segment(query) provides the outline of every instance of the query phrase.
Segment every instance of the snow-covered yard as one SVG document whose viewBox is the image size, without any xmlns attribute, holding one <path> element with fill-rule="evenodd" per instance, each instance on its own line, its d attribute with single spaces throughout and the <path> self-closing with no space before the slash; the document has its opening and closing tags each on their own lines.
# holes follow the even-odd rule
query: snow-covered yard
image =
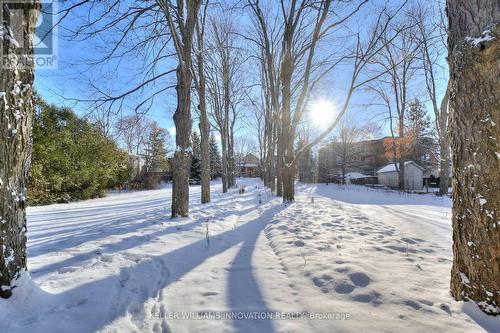
<svg viewBox="0 0 500 333">
<path fill-rule="evenodd" d="M 451 254 L 450 199 L 428 195 L 404 195 L 356 186 L 297 185 L 297 203 L 284 205 L 264 189 L 258 180 L 240 179 L 239 183 L 247 183 L 245 194 L 240 195 L 235 191 L 222 195 L 219 184 L 214 184 L 211 204 L 199 206 L 199 187 L 191 187 L 191 218 L 170 220 L 170 189 L 109 195 L 105 198 L 74 203 L 32 208 L 28 209 L 29 247 L 29 264 L 32 280 L 25 275 L 17 292 L 8 300 L 0 300 L 0 332 L 359 332 L 425 332 L 444 331 L 463 332 L 500 331 L 500 318 L 486 317 L 474 305 L 454 302 L 448 291 Z"/>
</svg>

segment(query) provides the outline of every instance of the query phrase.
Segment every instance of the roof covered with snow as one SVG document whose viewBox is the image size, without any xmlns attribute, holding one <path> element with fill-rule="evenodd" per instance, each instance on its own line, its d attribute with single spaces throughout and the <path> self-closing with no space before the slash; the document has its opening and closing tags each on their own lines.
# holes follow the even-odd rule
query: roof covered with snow
<svg viewBox="0 0 500 333">
<path fill-rule="evenodd" d="M 370 177 L 372 176 L 362 174 L 357 172 L 351 172 L 346 174 L 346 178 L 352 179 L 365 178 Z"/>
<path fill-rule="evenodd" d="M 394 172 L 396 171 L 396 168 L 394 163 L 390 163 L 378 170 L 377 173 L 381 173 Z M 412 164 L 417 167 L 424 171 L 425 169 L 413 161 L 406 161 L 405 164 L 405 166 Z"/>
</svg>

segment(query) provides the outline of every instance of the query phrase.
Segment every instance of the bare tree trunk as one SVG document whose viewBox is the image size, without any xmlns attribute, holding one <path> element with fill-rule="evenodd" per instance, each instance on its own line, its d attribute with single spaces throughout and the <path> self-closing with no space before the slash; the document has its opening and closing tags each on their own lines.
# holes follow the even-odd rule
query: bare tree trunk
<svg viewBox="0 0 500 333">
<path fill-rule="evenodd" d="M 277 145 L 276 167 L 275 171 L 276 177 L 276 194 L 278 197 L 282 197 L 283 193 L 282 170 L 283 172 L 283 158 L 284 152 L 283 143 L 280 136 L 281 136 L 281 123 L 276 129 L 276 133 L 275 133 Z"/>
<path fill-rule="evenodd" d="M 236 167 L 234 153 L 234 127 L 230 125 L 230 130 L 228 134 L 228 170 L 229 168 L 228 175 L 228 184 L 229 188 L 234 188 L 236 185 L 235 177 L 236 171 Z"/>
<path fill-rule="evenodd" d="M 30 58 L 33 54 L 33 35 L 39 12 L 39 1 L 21 3 L 15 8 L 23 10 L 14 12 L 10 16 L 9 5 L 2 3 L 0 8 L 2 16 L 0 40 L 2 44 L 0 56 L 2 60 L 0 71 L 0 240 L 0 297 L 7 298 L 11 296 L 15 285 L 15 281 L 27 267 L 26 244 L 26 214 L 25 210 L 27 179 L 31 156 L 31 141 L 33 105 L 32 94 L 32 88 L 34 77 L 34 66 Z M 15 20 L 17 24 L 22 22 L 23 31 L 16 35 L 11 35 L 10 22 Z"/>
<path fill-rule="evenodd" d="M 295 164 L 288 165 L 288 164 L 284 166 L 283 167 L 282 175 L 283 197 L 283 202 L 292 202 L 294 201 L 296 168 Z"/>
<path fill-rule="evenodd" d="M 498 143 L 500 139 L 500 99 L 499 88 L 500 66 L 500 3 L 496 0 L 483 0 L 480 5 L 468 0 L 448 0 L 447 5 L 449 20 L 449 61 L 451 85 L 450 98 L 450 134 L 452 151 L 453 189 L 453 250 L 454 256 L 451 274 L 451 291 L 456 300 L 475 301 L 484 312 L 495 315 L 500 314 L 500 223 L 500 161 L 498 149 Z"/>
<path fill-rule="evenodd" d="M 201 203 L 210 203 L 210 180 L 211 176 L 210 163 L 210 126 L 208 118 L 206 103 L 206 82 L 204 62 L 204 34 L 206 13 L 208 2 L 206 2 L 204 9 L 203 14 L 201 19 L 197 21 L 196 27 L 197 39 L 197 49 L 196 56 L 198 68 L 198 76 L 197 87 L 199 103 L 200 123 L 199 121 L 200 137 L 201 167 Z"/>
<path fill-rule="evenodd" d="M 398 162 L 398 167 L 399 171 L 398 174 L 398 187 L 401 191 L 405 190 L 405 162 L 401 157 Z"/>
<path fill-rule="evenodd" d="M 292 53 L 293 47 L 293 25 L 286 23 L 283 38 L 283 51 L 280 72 L 280 78 L 282 95 L 281 122 L 281 134 L 280 138 L 284 164 L 281 171 L 283 191 L 283 202 L 290 202 L 294 201 L 294 185 L 295 169 L 293 164 L 294 156 L 294 135 L 292 126 L 291 113 L 292 86 L 292 77 L 294 69 L 294 62 Z"/>
<path fill-rule="evenodd" d="M 222 160 L 222 177 L 223 193 L 226 193 L 228 190 L 228 166 L 227 145 L 227 136 L 225 132 L 221 133 L 221 140 Z"/>
<path fill-rule="evenodd" d="M 276 168 L 276 194 L 279 198 L 283 196 L 283 182 L 282 178 L 283 170 L 283 150 L 281 142 L 278 141 L 277 155 Z"/>
<path fill-rule="evenodd" d="M 277 196 L 282 196 L 281 170 L 280 168 L 281 164 L 280 145 L 279 147 L 280 142 L 279 137 L 280 130 L 279 119 L 279 113 L 276 111 L 275 115 L 273 115 L 273 126 L 272 143 L 273 141 L 272 156 L 270 161 L 271 169 L 271 180 L 271 189 L 273 192 L 276 191 Z"/>
<path fill-rule="evenodd" d="M 440 156 L 440 186 L 439 195 L 447 195 L 448 191 L 449 176 L 449 172 L 450 150 L 449 145 L 448 122 L 448 113 L 449 91 L 449 87 L 448 87 L 441 103 L 439 115 L 439 134 Z"/>
<path fill-rule="evenodd" d="M 190 111 L 191 103 L 192 61 L 191 52 L 193 43 L 194 31 L 201 2 L 201 0 L 189 0 L 185 2 L 178 2 L 176 7 L 170 1 L 160 2 L 157 1 L 162 8 L 167 19 L 170 31 L 176 50 L 179 63 L 176 70 L 177 82 L 176 90 L 177 94 L 177 107 L 173 117 L 176 130 L 176 149 L 173 160 L 173 169 L 172 206 L 171 213 L 172 219 L 179 216 L 186 217 L 189 213 L 189 179 L 192 156 L 193 153 L 191 143 L 192 120 Z"/>
<path fill-rule="evenodd" d="M 399 168 L 398 175 L 399 190 L 405 190 L 406 186 L 405 185 L 405 148 L 406 150 L 405 143 L 400 140 L 404 138 L 404 113 L 400 113 L 399 116 L 399 125 L 400 147 L 400 155 L 398 163 L 398 170 Z"/>
<path fill-rule="evenodd" d="M 267 141 L 268 139 L 267 148 L 267 153 L 265 165 L 266 165 L 266 180 L 267 184 L 266 185 L 270 188 L 272 192 L 274 192 L 276 188 L 276 184 L 274 174 L 274 150 L 275 152 L 274 146 L 273 133 L 272 128 L 267 135 Z"/>
<path fill-rule="evenodd" d="M 201 204 L 210 202 L 210 176 L 211 172 L 210 167 L 210 126 L 208 120 L 206 108 L 206 102 L 203 95 L 203 103 L 200 99 L 200 125 L 199 123 L 201 138 L 201 144 L 200 142 L 201 150 Z"/>
<path fill-rule="evenodd" d="M 171 214 L 172 218 L 179 216 L 187 217 L 189 213 L 189 179 L 192 156 L 191 143 L 191 135 L 192 123 L 190 109 L 190 91 L 192 75 L 190 69 L 185 67 L 185 65 L 180 64 L 177 68 L 177 108 L 173 116 L 176 129 L 176 150 L 174 155 L 172 172 L 173 176 L 172 199 L 172 205 Z"/>
</svg>

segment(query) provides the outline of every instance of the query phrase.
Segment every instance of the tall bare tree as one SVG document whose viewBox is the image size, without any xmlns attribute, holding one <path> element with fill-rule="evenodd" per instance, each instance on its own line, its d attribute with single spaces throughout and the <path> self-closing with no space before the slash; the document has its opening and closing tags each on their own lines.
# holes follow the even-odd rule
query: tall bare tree
<svg viewBox="0 0 500 333">
<path fill-rule="evenodd" d="M 209 1 L 206 0 L 203 6 L 203 10 L 196 23 L 196 45 L 194 50 L 196 58 L 196 70 L 193 70 L 194 76 L 194 82 L 197 93 L 198 101 L 199 125 L 201 140 L 200 144 L 201 156 L 201 203 L 206 203 L 210 202 L 210 177 L 211 173 L 210 168 L 210 124 L 208 118 L 207 106 L 206 89 L 205 64 L 205 45 L 204 41 L 205 35 L 205 25 Z"/>
<path fill-rule="evenodd" d="M 294 184 L 296 172 L 296 162 L 294 145 L 297 127 L 302 117 L 314 81 L 311 77 L 314 65 L 316 48 L 321 38 L 340 22 L 325 24 L 329 15 L 332 1 L 326 0 L 315 3 L 308 1 L 289 1 L 281 0 L 281 6 L 284 24 L 282 43 L 280 73 L 281 103 L 281 132 L 279 138 L 278 151 L 284 154 L 278 157 L 281 161 L 280 169 L 283 185 L 283 202 L 294 201 Z M 298 60 L 302 58 L 303 52 L 305 60 L 305 68 L 301 76 L 301 85 L 298 89 L 300 94 L 293 107 L 293 81 L 298 65 Z M 304 41 L 301 37 L 308 14 L 315 18 L 309 24 L 312 28 Z M 353 11 L 340 20 L 344 21 L 357 12 L 365 1 L 361 1 Z"/>
<path fill-rule="evenodd" d="M 410 81 L 414 78 L 417 71 L 416 61 L 418 60 L 418 43 L 415 32 L 414 26 L 409 25 L 403 19 L 399 22 L 391 25 L 391 30 L 381 37 L 380 43 L 383 47 L 380 53 L 374 58 L 374 62 L 378 67 L 378 71 L 385 74 L 378 76 L 377 80 L 370 85 L 371 89 L 376 92 L 383 101 L 387 108 L 391 131 L 394 161 L 395 167 L 398 173 L 399 190 L 405 190 L 405 165 L 406 157 L 404 145 L 406 135 L 405 128 L 405 122 L 408 105 L 410 100 L 409 95 L 409 89 Z"/>
<path fill-rule="evenodd" d="M 439 74 L 440 64 L 444 57 L 444 52 L 446 45 L 444 45 L 442 35 L 446 33 L 442 20 L 441 12 L 435 13 L 432 7 L 417 3 L 409 13 L 410 18 L 414 21 L 416 37 L 420 50 L 420 56 L 425 79 L 425 85 L 432 107 L 439 144 L 440 186 L 440 195 L 444 195 L 448 193 L 450 152 L 449 146 L 448 123 L 448 116 L 449 84 L 440 100 L 439 98 L 438 82 L 444 78 Z"/>
<path fill-rule="evenodd" d="M 174 72 L 176 73 L 177 106 L 174 115 L 174 121 L 176 128 L 176 150 L 174 156 L 172 205 L 172 217 L 188 215 L 189 173 L 192 153 L 190 142 L 192 122 L 190 110 L 192 74 L 192 48 L 195 27 L 201 0 L 163 0 L 147 1 L 135 0 L 125 1 L 69 0 L 64 2 L 59 23 L 67 17 L 71 17 L 71 12 L 78 8 L 86 8 L 94 12 L 79 27 L 68 27 L 66 38 L 73 40 L 101 42 L 98 46 L 105 50 L 99 58 L 88 61 L 87 66 L 92 67 L 120 62 L 129 57 L 143 62 L 137 74 L 137 79 L 123 89 L 123 84 L 118 88 L 108 87 L 109 79 L 102 82 L 87 79 L 90 89 L 90 97 L 75 100 L 89 105 L 90 109 L 103 108 L 118 115 L 124 109 L 131 109 L 134 113 L 144 115 L 154 104 L 155 98 L 174 86 L 164 80 Z M 179 62 L 173 71 L 170 60 L 175 56 Z M 174 51 L 169 50 L 173 44 Z"/>
<path fill-rule="evenodd" d="M 451 274 L 451 291 L 456 300 L 475 301 L 484 312 L 495 315 L 500 314 L 500 159 L 499 151 L 500 133 L 500 2 L 496 0 L 469 1 L 463 0 L 447 0 L 447 9 L 449 24 L 448 49 L 448 61 L 450 69 L 450 132 L 452 152 L 453 222 L 453 264 Z"/>
<path fill-rule="evenodd" d="M 365 68 L 386 44 L 380 42 L 395 14 L 400 11 L 400 6 L 391 16 L 384 8 L 375 19 L 374 27 L 368 32 L 367 40 L 361 38 L 359 33 L 354 34 L 354 47 L 350 54 L 339 55 L 331 54 L 320 58 L 317 48 L 321 41 L 335 29 L 349 21 L 361 8 L 368 1 L 356 1 L 345 4 L 328 0 L 318 1 L 289 1 L 281 0 L 281 10 L 284 22 L 280 63 L 281 115 L 279 142 L 278 147 L 278 160 L 282 159 L 283 201 L 288 202 L 294 200 L 295 189 L 294 184 L 297 159 L 302 154 L 325 138 L 337 125 L 347 110 L 354 92 L 358 89 L 376 78 L 381 74 L 369 77 L 363 74 Z M 294 148 L 297 127 L 300 123 L 303 115 L 307 112 L 310 99 L 318 83 L 341 63 L 347 61 L 351 66 L 351 75 L 345 97 L 333 122 L 315 138 L 295 153 Z M 279 157 L 281 149 L 283 157 Z M 337 15 L 330 15 L 333 11 Z"/>
<path fill-rule="evenodd" d="M 140 115 L 132 115 L 130 116 L 125 116 L 118 119 L 115 126 L 116 135 L 118 140 L 122 142 L 126 149 L 129 154 L 138 156 L 142 153 L 145 142 L 147 138 L 147 134 L 148 124 L 145 117 Z M 105 113 L 109 114 L 108 112 Z"/>
<path fill-rule="evenodd" d="M 235 185 L 234 135 L 237 125 L 237 121 L 241 114 L 240 106 L 246 90 L 243 79 L 242 69 L 243 63 L 242 52 L 237 42 L 236 28 L 227 13 L 223 11 L 216 20 L 213 16 L 210 21 L 210 38 L 207 44 L 210 50 L 207 54 L 206 71 L 208 99 L 211 110 L 210 115 L 213 121 L 214 128 L 219 132 L 221 138 L 222 158 L 222 170 L 223 192 Z"/>
<path fill-rule="evenodd" d="M 177 0 L 175 4 L 169 0 L 156 0 L 162 9 L 169 26 L 170 34 L 174 44 L 178 60 L 177 70 L 176 68 L 177 84 L 176 88 L 177 96 L 177 107 L 173 117 L 176 130 L 176 149 L 174 155 L 172 169 L 173 178 L 172 197 L 172 205 L 171 214 L 172 218 L 180 216 L 184 217 L 188 216 L 189 208 L 189 178 L 192 155 L 191 140 L 192 121 L 190 109 L 191 105 L 192 62 L 192 48 L 195 31 L 195 27 L 198 21 L 198 14 L 201 4 L 201 0 Z"/>
<path fill-rule="evenodd" d="M 249 126 L 257 135 L 257 144 L 259 160 L 260 165 L 259 166 L 261 172 L 260 175 L 261 178 L 264 182 L 265 186 L 268 186 L 268 182 L 265 167 L 266 156 L 267 150 L 267 143 L 268 145 L 265 129 L 265 121 L 266 109 L 265 102 L 261 101 L 261 103 L 259 103 L 250 98 L 251 103 L 252 107 L 252 112 L 253 116 L 249 122 Z M 265 97 L 261 95 L 261 100 Z"/>
<path fill-rule="evenodd" d="M 261 92 L 265 114 L 264 118 L 265 144 L 264 182 L 273 192 L 276 187 L 276 172 L 275 168 L 276 136 L 274 135 L 277 130 L 279 117 L 279 101 L 280 95 L 278 66 L 279 54 L 279 34 L 282 24 L 279 22 L 277 17 L 269 13 L 266 15 L 261 7 L 260 1 L 256 0 L 246 0 L 251 10 L 254 23 L 255 31 L 254 36 L 245 36 L 257 46 L 256 56 L 259 61 L 261 83 Z M 279 175 L 278 188 L 277 194 L 281 196 L 281 175 Z"/>
<path fill-rule="evenodd" d="M 368 127 L 359 126 L 350 119 L 346 117 L 339 126 L 338 133 L 335 138 L 337 144 L 335 145 L 336 155 L 340 157 L 340 165 L 342 169 L 342 183 L 346 184 L 346 173 L 353 164 L 359 155 L 359 147 L 355 143 L 360 140 L 360 138 L 368 132 Z"/>
<path fill-rule="evenodd" d="M 15 10 L 8 4 L 2 2 L 0 10 L 1 15 L 0 32 L 1 51 L 0 80 L 0 297 L 7 298 L 11 296 L 16 285 L 16 281 L 27 268 L 26 238 L 26 197 L 28 173 L 31 157 L 31 141 L 33 105 L 32 88 L 34 77 L 33 45 L 34 35 L 40 7 L 39 1 L 19 2 Z M 21 29 L 13 29 L 13 26 L 22 27 Z"/>
</svg>

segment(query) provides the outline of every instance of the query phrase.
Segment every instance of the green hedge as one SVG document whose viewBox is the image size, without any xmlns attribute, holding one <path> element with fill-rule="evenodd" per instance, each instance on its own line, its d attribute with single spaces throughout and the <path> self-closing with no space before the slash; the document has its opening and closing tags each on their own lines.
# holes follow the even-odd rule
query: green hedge
<svg viewBox="0 0 500 333">
<path fill-rule="evenodd" d="M 35 98 L 36 110 L 33 121 L 33 149 L 31 169 L 29 178 L 28 197 L 29 203 L 33 205 L 72 201 L 100 197 L 104 195 L 106 190 L 128 181 L 131 175 L 131 168 L 128 162 L 128 155 L 117 147 L 116 143 L 111 139 L 105 136 L 99 128 L 86 120 L 79 118 L 72 110 L 49 105 L 37 97 Z"/>
</svg>

